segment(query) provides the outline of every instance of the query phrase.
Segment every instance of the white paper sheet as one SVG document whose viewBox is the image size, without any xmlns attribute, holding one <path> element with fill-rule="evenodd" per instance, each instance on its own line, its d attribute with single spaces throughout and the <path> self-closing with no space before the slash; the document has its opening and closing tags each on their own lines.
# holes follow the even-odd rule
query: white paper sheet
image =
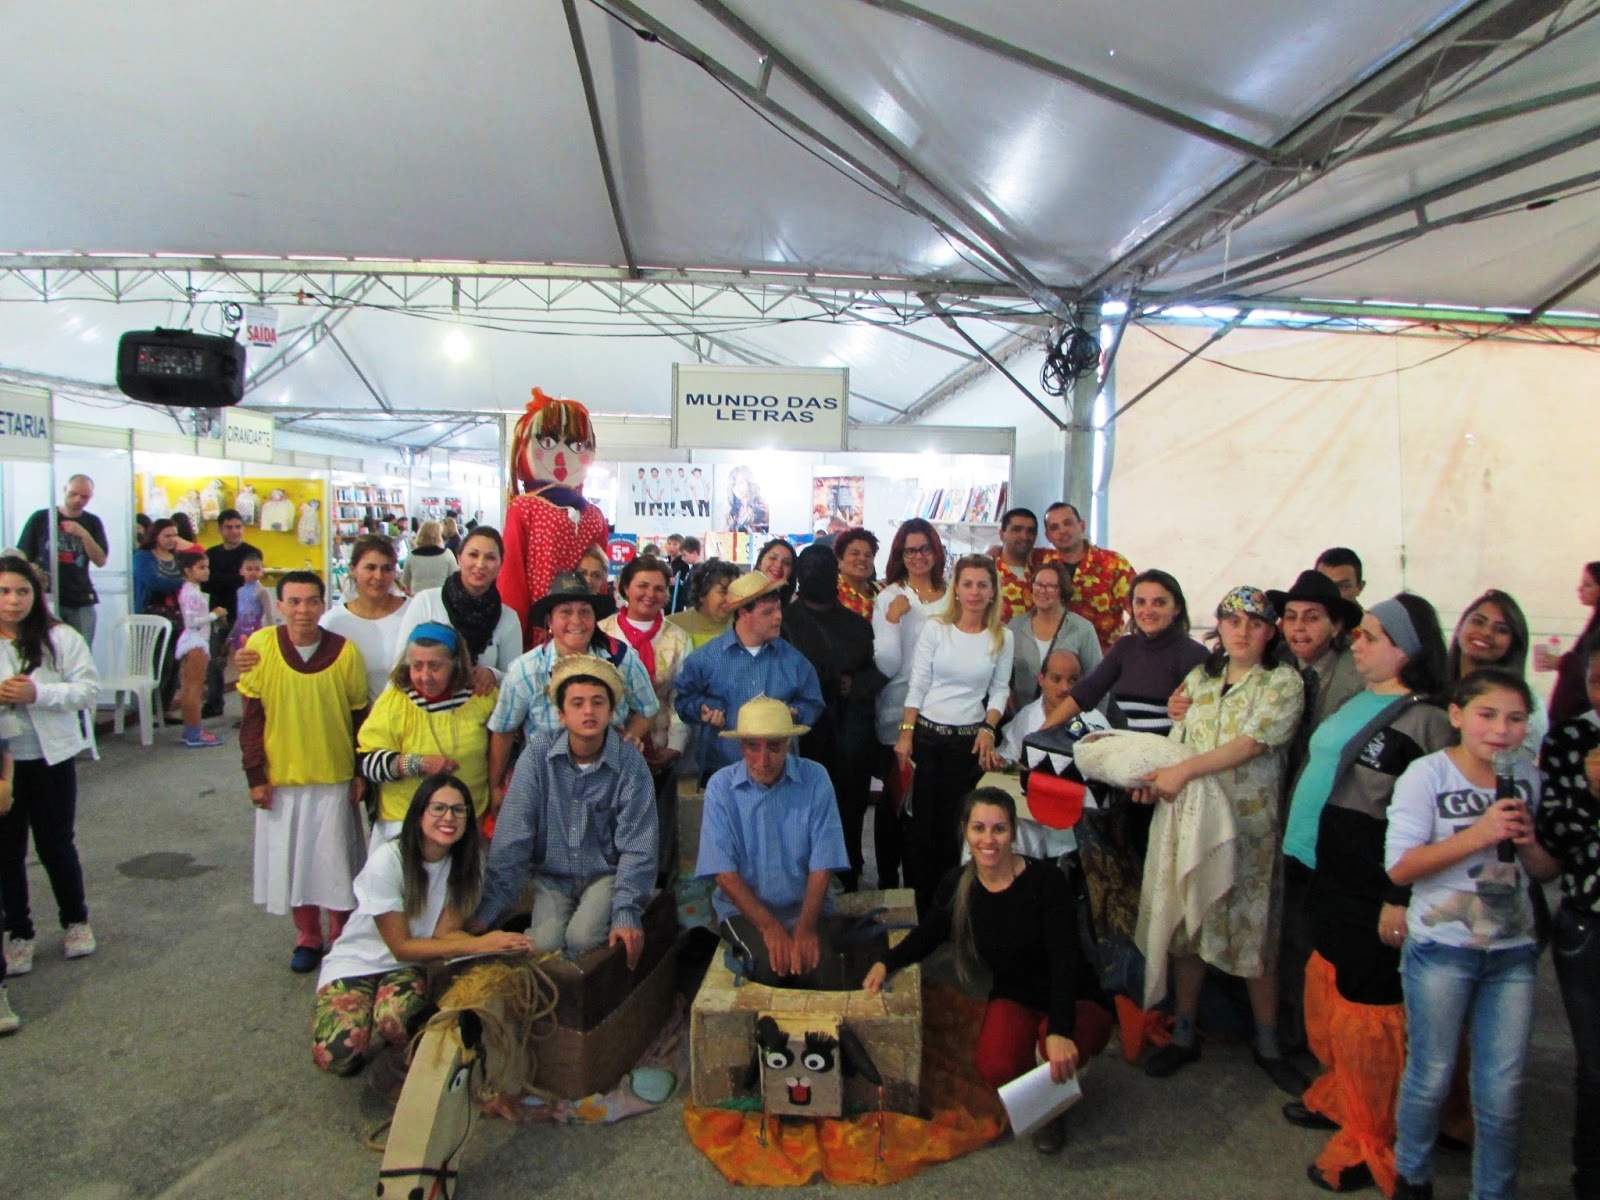
<svg viewBox="0 0 1600 1200">
<path fill-rule="evenodd" d="M 1076 1073 L 1061 1085 L 1051 1081 L 1049 1063 L 1043 1063 L 1000 1087 L 999 1096 L 1006 1110 L 1014 1136 L 1020 1138 L 1077 1103 L 1082 1097 L 1081 1087 Z"/>
</svg>

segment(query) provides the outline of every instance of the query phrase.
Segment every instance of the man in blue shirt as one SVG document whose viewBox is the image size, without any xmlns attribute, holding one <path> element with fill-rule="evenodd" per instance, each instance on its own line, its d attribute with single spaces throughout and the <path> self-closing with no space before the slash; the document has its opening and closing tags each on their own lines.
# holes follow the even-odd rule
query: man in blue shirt
<svg viewBox="0 0 1600 1200">
<path fill-rule="evenodd" d="M 809 727 L 822 713 L 823 699 L 816 671 L 803 654 L 781 639 L 783 608 L 777 590 L 783 585 L 754 570 L 729 584 L 725 606 L 732 611 L 732 627 L 688 656 L 677 682 L 675 709 L 686 723 L 724 730 L 728 717 L 758 695 L 786 703 L 794 720 Z M 705 772 L 709 773 L 736 762 L 740 754 L 733 741 L 725 736 L 706 747 Z"/>
<path fill-rule="evenodd" d="M 738 710 L 736 728 L 721 733 L 720 738 L 737 746 L 742 761 L 715 772 L 706 788 L 697 874 L 716 879 L 713 907 L 731 941 L 740 939 L 740 918 L 759 935 L 774 975 L 799 976 L 816 969 L 822 956 L 817 925 L 830 907 L 830 873 L 850 869 L 832 785 L 822 765 L 788 755 L 792 739 L 808 732 L 808 727 L 794 724 L 784 702 L 760 696 Z"/>
<path fill-rule="evenodd" d="M 511 911 L 531 873 L 535 892 L 529 937 L 538 951 L 563 950 L 573 958 L 605 942 L 624 945 L 630 970 L 638 966 L 644 943 L 641 920 L 656 877 L 657 829 L 653 783 L 642 753 L 609 724 L 625 687 L 621 676 L 609 662 L 584 654 L 561 658 L 552 672 L 550 695 L 559 713 L 561 729 L 534 733 L 519 759 L 498 817 L 486 870 L 482 898 L 470 927 L 481 931 Z"/>
</svg>

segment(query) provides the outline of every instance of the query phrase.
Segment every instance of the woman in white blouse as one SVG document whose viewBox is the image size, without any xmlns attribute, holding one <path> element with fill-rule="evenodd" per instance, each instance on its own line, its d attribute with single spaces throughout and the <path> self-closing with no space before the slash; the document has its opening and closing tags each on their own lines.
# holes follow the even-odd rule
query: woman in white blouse
<svg viewBox="0 0 1600 1200">
<path fill-rule="evenodd" d="M 985 771 L 998 768 L 997 729 L 1009 695 L 1015 637 L 1000 621 L 999 584 L 994 561 L 985 555 L 968 555 L 956 560 L 950 596 L 942 612 L 928 620 L 917 640 L 895 751 L 900 763 L 913 765 L 912 810 L 906 829 L 905 861 L 907 882 L 916 892 L 919 915 L 926 911 L 941 877 L 959 863 L 960 843 L 959 813 L 962 797 L 976 785 Z"/>
<path fill-rule="evenodd" d="M 884 750 L 883 787 L 874 818 L 874 844 L 880 887 L 898 886 L 902 856 L 899 811 L 904 799 L 896 788 L 897 762 L 892 751 L 898 738 L 917 640 L 930 615 L 937 611 L 945 599 L 945 551 L 936 529 L 925 519 L 913 518 L 901 523 L 891 544 L 885 576 L 886 585 L 874 601 L 873 622 L 875 666 L 890 680 L 876 699 L 876 732 Z"/>
</svg>

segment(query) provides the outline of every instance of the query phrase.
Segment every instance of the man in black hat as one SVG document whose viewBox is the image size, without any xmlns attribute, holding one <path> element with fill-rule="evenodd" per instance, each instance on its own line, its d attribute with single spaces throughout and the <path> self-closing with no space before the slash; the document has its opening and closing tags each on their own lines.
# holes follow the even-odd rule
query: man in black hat
<svg viewBox="0 0 1600 1200">
<path fill-rule="evenodd" d="M 1321 570 L 1302 571 L 1293 585 L 1287 592 L 1269 591 L 1267 596 L 1282 615 L 1279 623 L 1284 639 L 1307 678 L 1308 688 L 1303 735 L 1292 748 L 1286 778 L 1293 779 L 1304 761 L 1305 744 L 1313 728 L 1364 687 L 1349 649 L 1348 633 L 1361 622 L 1362 610 L 1356 603 L 1345 598 L 1340 587 Z"/>
<path fill-rule="evenodd" d="M 1268 598 L 1280 614 L 1279 627 L 1306 681 L 1306 702 L 1301 727 L 1289 748 L 1282 801 L 1284 809 L 1308 757 L 1309 742 L 1316 727 L 1365 686 L 1355 667 L 1347 634 L 1363 618 L 1360 606 L 1344 596 L 1342 587 L 1322 570 L 1303 570 L 1288 591 L 1268 591 Z M 1311 871 L 1296 858 L 1285 855 L 1284 902 L 1279 967 L 1279 1038 L 1285 1052 L 1305 1049 L 1304 972 L 1313 946 L 1307 902 Z"/>
</svg>

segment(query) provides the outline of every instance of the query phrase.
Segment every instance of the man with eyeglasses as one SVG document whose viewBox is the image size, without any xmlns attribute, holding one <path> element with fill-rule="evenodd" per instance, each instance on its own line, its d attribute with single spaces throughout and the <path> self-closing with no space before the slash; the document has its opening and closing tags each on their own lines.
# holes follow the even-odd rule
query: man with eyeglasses
<svg viewBox="0 0 1600 1200">
<path fill-rule="evenodd" d="M 568 655 L 553 669 L 548 692 L 559 713 L 560 729 L 535 733 L 521 753 L 498 816 L 488 861 L 482 898 L 469 928 L 480 933 L 511 912 L 531 874 L 535 893 L 529 937 L 538 952 L 564 951 L 572 959 L 605 943 L 624 945 L 629 970 L 637 968 L 644 946 L 642 920 L 657 874 L 658 833 L 654 786 L 643 754 L 611 727 L 611 714 L 625 692 L 622 676 L 608 661 L 589 655 Z"/>
</svg>

